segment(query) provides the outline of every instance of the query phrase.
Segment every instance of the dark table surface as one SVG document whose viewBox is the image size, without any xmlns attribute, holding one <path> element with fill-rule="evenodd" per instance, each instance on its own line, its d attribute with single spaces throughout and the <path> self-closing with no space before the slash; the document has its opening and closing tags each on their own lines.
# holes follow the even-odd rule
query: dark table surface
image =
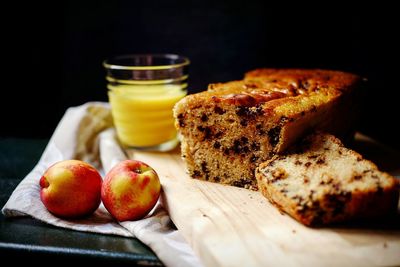
<svg viewBox="0 0 400 267">
<path fill-rule="evenodd" d="M 87 263 L 99 265 L 120 266 L 158 266 L 162 264 L 151 250 L 137 239 L 75 231 L 51 226 L 28 217 L 12 218 L 6 218 L 0 213 L 0 254 L 3 261 L 12 260 L 12 264 L 25 263 L 33 264 L 38 263 L 42 264 L 54 262 L 61 263 Z M 0 138 L 0 206 L 3 207 L 11 194 L 20 181 L 31 171 L 38 161 L 48 141 L 41 139 L 30 139 Z"/>
</svg>

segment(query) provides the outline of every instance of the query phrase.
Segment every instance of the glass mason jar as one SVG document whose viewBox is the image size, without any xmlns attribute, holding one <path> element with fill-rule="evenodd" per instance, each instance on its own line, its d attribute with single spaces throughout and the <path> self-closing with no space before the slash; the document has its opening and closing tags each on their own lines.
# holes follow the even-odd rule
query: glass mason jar
<svg viewBox="0 0 400 267">
<path fill-rule="evenodd" d="M 124 147 L 144 150 L 167 151 L 172 149 L 179 143 L 173 117 L 172 110 L 175 103 L 185 96 L 187 92 L 188 67 L 190 62 L 187 58 L 179 55 L 167 54 L 136 54 L 132 55 L 124 55 L 118 56 L 105 60 L 103 64 L 107 72 L 106 77 L 107 81 L 108 95 L 115 128 L 120 142 Z"/>
</svg>

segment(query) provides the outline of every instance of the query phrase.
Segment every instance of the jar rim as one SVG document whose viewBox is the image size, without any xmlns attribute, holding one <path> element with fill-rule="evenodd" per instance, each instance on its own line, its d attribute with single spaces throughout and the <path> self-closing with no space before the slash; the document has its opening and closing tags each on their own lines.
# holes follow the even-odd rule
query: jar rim
<svg viewBox="0 0 400 267">
<path fill-rule="evenodd" d="M 173 54 L 126 54 L 112 57 L 103 61 L 103 65 L 106 69 L 123 70 L 157 70 L 179 68 L 190 64 L 190 60 L 184 56 Z M 157 64 L 153 64 L 159 61 L 168 61 L 171 63 Z"/>
</svg>

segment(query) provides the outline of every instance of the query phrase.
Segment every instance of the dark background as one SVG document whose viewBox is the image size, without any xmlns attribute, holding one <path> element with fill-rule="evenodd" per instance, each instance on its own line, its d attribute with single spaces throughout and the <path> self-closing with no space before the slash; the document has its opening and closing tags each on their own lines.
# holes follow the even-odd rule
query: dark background
<svg viewBox="0 0 400 267">
<path fill-rule="evenodd" d="M 395 9 L 375 3 L 370 7 L 365 5 L 352 7 L 348 4 L 331 3 L 327 6 L 308 6 L 285 3 L 277 5 L 267 1 L 200 1 L 196 4 L 186 1 L 63 1 L 55 3 L 15 3 L 3 9 L 12 19 L 2 19 L 3 45 L 7 46 L 3 52 L 2 99 L 1 109 L 2 119 L 1 136 L 49 138 L 67 108 L 93 100 L 107 101 L 104 74 L 102 63 L 104 59 L 113 55 L 132 53 L 175 53 L 185 55 L 191 59 L 190 74 L 190 92 L 203 91 L 209 83 L 241 79 L 245 71 L 260 67 L 292 67 L 337 69 L 356 73 L 368 79 L 367 96 L 364 100 L 365 108 L 358 129 L 364 133 L 392 146 L 400 148 L 396 126 L 399 122 L 398 98 L 399 94 L 397 57 L 400 47 L 397 42 L 399 31 Z"/>
</svg>

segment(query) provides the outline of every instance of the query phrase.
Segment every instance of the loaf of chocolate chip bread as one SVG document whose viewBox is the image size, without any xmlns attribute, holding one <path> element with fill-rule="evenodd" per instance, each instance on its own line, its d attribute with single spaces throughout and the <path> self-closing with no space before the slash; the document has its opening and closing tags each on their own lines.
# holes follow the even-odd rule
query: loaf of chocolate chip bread
<svg viewBox="0 0 400 267">
<path fill-rule="evenodd" d="M 396 179 L 388 174 L 378 170 L 375 164 L 362 158 L 360 154 L 344 147 L 340 141 L 332 135 L 320 133 L 316 133 L 307 137 L 285 155 L 274 156 L 270 161 L 260 164 L 256 171 L 256 175 L 259 187 L 263 195 L 280 209 L 306 225 L 320 225 L 359 218 L 366 218 L 382 216 L 396 212 L 398 203 L 399 195 Z"/>
<path fill-rule="evenodd" d="M 176 126 L 181 136 L 181 152 L 189 173 L 193 178 L 248 188 L 257 189 L 257 184 L 254 174 L 255 169 L 258 164 L 269 159 L 274 155 L 283 151 L 300 137 L 306 133 L 315 129 L 322 129 L 340 136 L 348 135 L 353 132 L 353 125 L 357 112 L 355 95 L 361 80 L 358 76 L 344 72 L 323 70 L 279 69 L 261 69 L 248 72 L 243 80 L 209 85 L 208 90 L 200 93 L 189 95 L 184 98 L 175 105 L 174 112 Z"/>
</svg>

